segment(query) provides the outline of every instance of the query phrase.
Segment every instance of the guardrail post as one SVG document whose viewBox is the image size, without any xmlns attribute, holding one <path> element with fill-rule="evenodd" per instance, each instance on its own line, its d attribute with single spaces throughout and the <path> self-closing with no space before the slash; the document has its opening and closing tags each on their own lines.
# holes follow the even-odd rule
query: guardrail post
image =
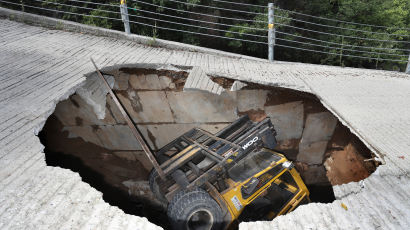
<svg viewBox="0 0 410 230">
<path fill-rule="evenodd" d="M 410 74 L 410 53 L 409 55 L 408 62 L 406 68 L 405 73 Z"/>
<path fill-rule="evenodd" d="M 129 21 L 128 11 L 127 7 L 126 0 L 121 0 L 120 10 L 121 14 L 121 17 L 124 24 L 124 27 L 126 34 L 130 34 L 130 30 Z"/>
<path fill-rule="evenodd" d="M 24 3 L 23 0 L 20 0 L 21 7 L 21 11 L 24 12 L 25 11 L 24 7 Z"/>
<path fill-rule="evenodd" d="M 268 53 L 268 58 L 270 62 L 273 62 L 274 60 L 274 53 L 275 37 L 274 18 L 274 4 L 272 3 L 268 3 Z"/>
</svg>

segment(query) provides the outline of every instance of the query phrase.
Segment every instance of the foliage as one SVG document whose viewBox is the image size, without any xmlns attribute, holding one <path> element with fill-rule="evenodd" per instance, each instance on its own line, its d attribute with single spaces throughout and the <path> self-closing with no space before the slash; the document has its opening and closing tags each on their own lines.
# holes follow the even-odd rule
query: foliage
<svg viewBox="0 0 410 230">
<path fill-rule="evenodd" d="M 253 23 L 238 23 L 231 27 L 230 27 L 228 32 L 225 32 L 225 36 L 231 38 L 236 38 L 256 41 L 258 42 L 267 43 L 266 36 L 262 37 L 259 37 L 267 34 L 267 29 L 268 15 L 256 15 L 253 19 Z M 238 40 L 228 40 L 228 46 L 232 47 L 234 52 L 253 53 L 266 52 L 266 46 L 262 46 L 257 43 L 246 42 Z M 290 21 L 289 19 L 281 18 L 277 18 L 275 23 L 289 25 Z M 284 17 L 288 17 L 288 13 L 282 11 L 277 13 L 278 16 Z M 275 26 L 276 29 L 281 29 L 282 25 L 276 25 Z M 287 39 L 292 39 L 291 37 Z M 257 36 L 250 36 L 255 35 Z M 264 12 L 267 13 L 267 11 Z"/>
<path fill-rule="evenodd" d="M 102 7 L 99 6 L 97 9 L 90 11 L 90 16 L 85 16 L 82 21 L 82 23 L 95 26 L 111 29 L 112 27 L 112 20 L 108 19 L 113 17 L 113 13 L 110 13 L 102 10 Z"/>
<path fill-rule="evenodd" d="M 393 54 L 409 55 L 403 51 L 394 51 L 394 49 L 410 49 L 409 44 L 401 43 L 375 41 L 369 39 L 384 40 L 389 40 L 410 41 L 408 37 L 400 36 L 400 34 L 410 35 L 409 30 L 395 29 L 394 28 L 410 28 L 410 2 L 407 0 L 392 0 L 388 1 L 382 0 L 330 0 L 325 2 L 321 0 L 312 0 L 308 1 L 304 0 L 301 9 L 294 9 L 313 15 L 319 15 L 326 18 L 336 19 L 351 22 L 389 27 L 390 28 L 381 28 L 368 26 L 321 20 L 314 20 L 316 22 L 346 28 L 348 29 L 317 27 L 309 26 L 315 30 L 342 35 L 339 36 L 319 34 L 315 34 L 308 32 L 302 32 L 303 35 L 335 43 L 344 44 L 339 46 L 335 45 L 328 45 L 334 47 L 343 48 L 343 50 L 333 48 L 325 49 L 325 51 L 335 53 L 370 57 L 377 59 L 375 60 L 333 55 L 316 54 L 312 54 L 311 59 L 315 63 L 371 68 L 392 69 L 404 68 L 406 64 L 379 60 L 382 59 L 400 59 L 406 62 L 407 56 L 400 57 Z M 348 51 L 344 49 L 356 49 L 348 46 L 359 46 L 374 47 L 371 49 L 360 49 L 371 53 Z M 349 38 L 349 36 L 366 38 L 369 40 L 361 39 Z M 306 27 L 310 25 L 300 22 L 299 26 Z M 387 33 L 396 35 L 391 36 L 377 33 Z M 313 21 L 313 18 L 305 18 L 309 21 Z M 353 31 L 355 30 L 371 31 L 367 32 Z M 306 58 L 301 58 L 300 61 L 306 61 Z M 386 50 L 381 50 L 376 48 L 386 48 Z M 306 48 L 312 48 L 312 46 L 306 46 Z M 387 53 L 385 54 L 376 54 L 378 53 Z M 304 52 L 296 52 L 300 54 Z"/>
</svg>

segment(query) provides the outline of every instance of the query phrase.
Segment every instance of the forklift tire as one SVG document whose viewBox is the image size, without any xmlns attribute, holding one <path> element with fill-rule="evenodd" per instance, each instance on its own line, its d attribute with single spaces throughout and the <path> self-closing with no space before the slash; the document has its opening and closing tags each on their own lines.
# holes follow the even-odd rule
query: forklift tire
<svg viewBox="0 0 410 230">
<path fill-rule="evenodd" d="M 158 184 L 157 181 L 159 179 L 159 175 L 155 169 L 156 168 L 153 168 L 150 173 L 149 176 L 148 181 L 149 179 L 149 185 L 151 190 L 157 199 L 162 203 L 167 204 L 168 202 L 166 198 L 161 192 Z"/>
<path fill-rule="evenodd" d="M 168 205 L 167 212 L 167 214 L 170 219 L 175 218 L 171 215 L 175 213 L 173 210 L 174 206 L 175 206 L 174 204 L 178 203 L 179 199 L 180 199 L 185 196 L 189 194 L 190 195 L 197 192 L 201 192 L 204 190 L 197 187 L 194 188 L 190 190 L 184 189 L 182 189 L 176 192 L 174 196 L 172 198 Z"/>
<path fill-rule="evenodd" d="M 217 202 L 205 191 L 198 188 L 190 191 L 181 191 L 174 196 L 168 207 L 168 216 L 170 220 L 172 228 L 176 230 L 192 230 L 196 229 L 217 230 L 221 229 L 223 225 L 223 216 L 222 211 Z"/>
</svg>

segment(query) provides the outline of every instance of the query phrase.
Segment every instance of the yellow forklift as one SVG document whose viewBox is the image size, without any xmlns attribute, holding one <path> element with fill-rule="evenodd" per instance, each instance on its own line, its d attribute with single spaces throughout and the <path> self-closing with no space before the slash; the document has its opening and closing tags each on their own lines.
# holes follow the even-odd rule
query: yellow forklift
<svg viewBox="0 0 410 230">
<path fill-rule="evenodd" d="M 266 118 L 260 122 L 252 122 L 247 115 L 239 119 L 215 135 L 198 128 L 192 129 L 165 146 L 156 153 L 155 157 L 160 163 L 161 168 L 167 176 L 167 180 L 161 180 L 154 168 L 151 172 L 149 179 L 151 189 L 158 199 L 168 204 L 168 216 L 174 229 L 223 229 L 235 225 L 238 219 L 242 221 L 270 220 L 279 215 L 285 214 L 293 210 L 300 204 L 309 203 L 309 193 L 300 176 L 291 162 L 287 160 L 285 156 L 272 150 L 276 144 L 275 137 L 276 133 L 270 119 Z"/>
<path fill-rule="evenodd" d="M 215 135 L 199 128 L 195 128 L 187 132 L 162 148 L 154 154 L 147 145 L 144 139 L 93 60 L 91 59 L 98 75 L 103 81 L 129 127 L 154 167 L 149 176 L 149 183 L 152 191 L 158 199 L 167 205 L 167 213 L 172 226 L 176 230 L 192 229 L 211 230 L 227 229 L 235 226 L 239 221 L 270 220 L 279 215 L 285 214 L 295 209 L 298 205 L 310 202 L 309 197 L 309 192 L 292 163 L 283 155 L 273 150 L 276 144 L 276 132 L 269 118 L 259 122 L 252 122 L 248 116 L 243 116 L 219 132 Z"/>
</svg>

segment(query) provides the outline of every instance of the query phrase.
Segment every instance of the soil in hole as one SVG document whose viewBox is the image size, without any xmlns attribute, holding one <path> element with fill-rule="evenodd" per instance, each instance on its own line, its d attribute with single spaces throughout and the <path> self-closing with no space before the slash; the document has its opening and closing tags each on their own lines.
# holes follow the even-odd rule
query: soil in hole
<svg viewBox="0 0 410 230">
<path fill-rule="evenodd" d="M 116 206 L 123 210 L 127 214 L 146 217 L 149 221 L 166 229 L 170 228 L 165 209 L 158 204 L 158 202 L 149 199 L 145 199 L 140 196 L 130 195 L 127 188 L 121 182 L 129 180 L 142 181 L 147 179 L 148 172 L 144 168 L 139 162 L 130 162 L 117 157 L 110 153 L 110 151 L 104 148 L 84 141 L 80 138 L 68 138 L 68 133 L 62 131 L 62 125 L 55 116 L 51 116 L 47 121 L 44 128 L 39 134 L 40 141 L 45 147 L 46 164 L 50 166 L 55 166 L 68 169 L 79 173 L 83 181 L 89 184 L 103 194 L 103 199 L 112 206 Z"/>
</svg>

